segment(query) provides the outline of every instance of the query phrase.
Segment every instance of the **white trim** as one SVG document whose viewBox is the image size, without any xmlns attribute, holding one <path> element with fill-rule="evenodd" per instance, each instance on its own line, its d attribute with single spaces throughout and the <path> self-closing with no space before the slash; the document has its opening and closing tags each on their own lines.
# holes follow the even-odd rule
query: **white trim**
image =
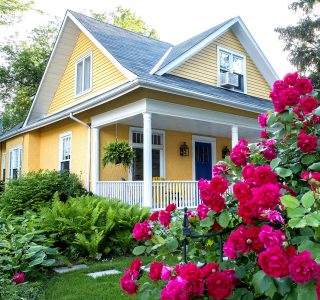
<svg viewBox="0 0 320 300">
<path fill-rule="evenodd" d="M 195 171 L 195 142 L 197 142 L 210 143 L 211 145 L 212 163 L 211 170 L 216 163 L 216 138 L 204 136 L 194 135 L 192 135 L 192 176 L 193 180 L 197 180 L 195 178 L 196 176 Z"/>
<path fill-rule="evenodd" d="M 225 87 L 223 87 L 220 86 L 220 61 L 219 52 L 222 51 L 229 53 L 233 55 L 241 57 L 243 60 L 243 65 L 242 69 L 243 75 L 243 82 L 244 90 L 242 91 L 235 89 L 231 89 L 233 91 L 241 93 L 247 94 L 247 73 L 246 56 L 245 54 L 237 52 L 233 50 L 217 45 L 217 86 L 223 88 Z M 233 72 L 233 69 L 231 65 L 231 69 L 230 72 Z M 230 89 L 225 88 L 229 91 Z"/>
<path fill-rule="evenodd" d="M 83 55 L 79 58 L 76 60 L 74 68 L 75 68 L 75 72 L 74 91 L 74 97 L 77 98 L 78 98 L 92 91 L 92 76 L 93 70 L 92 72 L 93 64 L 93 55 L 92 51 L 90 51 Z M 90 57 L 90 85 L 88 89 L 87 90 L 83 90 L 79 93 L 77 95 L 77 67 L 80 62 L 84 63 L 83 64 L 82 81 L 82 88 L 84 88 L 84 82 L 85 62 L 84 64 L 86 58 Z"/>
<path fill-rule="evenodd" d="M 17 178 L 21 177 L 23 165 L 23 149 L 22 144 L 19 144 L 9 149 L 9 179 L 13 179 L 13 173 L 11 157 L 11 153 L 16 150 L 18 150 L 18 167 L 17 171 L 21 173 L 17 173 Z M 19 153 L 21 150 L 21 154 Z"/>
<path fill-rule="evenodd" d="M 66 137 L 70 137 L 70 151 L 69 168 L 70 173 L 72 170 L 72 131 L 66 131 L 68 132 L 61 133 L 59 136 L 59 162 L 58 169 L 60 172 L 61 168 L 61 163 L 64 161 L 69 161 L 67 160 L 62 160 L 62 158 L 63 152 L 62 154 L 63 148 L 63 139 Z"/>
<path fill-rule="evenodd" d="M 160 150 L 160 177 L 165 178 L 166 176 L 166 158 L 165 160 L 166 154 L 165 156 L 166 150 L 166 142 L 165 135 L 166 131 L 162 130 L 152 129 L 152 135 L 155 134 L 161 134 L 162 136 L 162 145 L 152 145 L 152 149 L 155 149 Z M 139 127 L 129 127 L 129 143 L 132 148 L 138 148 L 143 149 L 143 144 L 134 144 L 132 140 L 132 133 L 135 132 L 139 132 L 143 133 L 143 128 Z M 132 171 L 131 167 L 128 173 L 128 177 L 131 182 L 132 180 Z"/>
<path fill-rule="evenodd" d="M 174 47 L 169 47 L 169 48 L 162 57 L 152 69 L 149 74 L 151 74 L 151 75 L 155 73 L 159 68 L 163 62 L 167 57 L 173 48 Z"/>
<path fill-rule="evenodd" d="M 103 47 L 89 31 L 80 23 L 72 13 L 68 11 L 66 17 L 70 18 L 79 28 L 95 45 L 115 66 L 127 79 L 132 80 L 136 79 L 137 75 L 133 73 L 121 65 L 118 60 L 117 60 L 111 55 L 109 51 Z"/>
<path fill-rule="evenodd" d="M 196 45 L 168 64 L 156 72 L 154 72 L 158 75 L 162 75 L 166 73 L 168 73 L 180 65 L 189 58 L 191 57 L 200 51 L 205 47 L 209 45 L 211 42 L 219 37 L 227 30 L 239 20 L 236 18 L 234 18 L 217 30 L 211 34 L 206 38 Z"/>
<path fill-rule="evenodd" d="M 92 188 L 92 191 L 95 195 L 97 192 L 97 182 L 99 181 L 100 167 L 100 129 L 98 128 L 93 128 L 92 141 L 92 173 L 91 171 L 92 176 L 92 180 L 91 184 Z"/>
</svg>

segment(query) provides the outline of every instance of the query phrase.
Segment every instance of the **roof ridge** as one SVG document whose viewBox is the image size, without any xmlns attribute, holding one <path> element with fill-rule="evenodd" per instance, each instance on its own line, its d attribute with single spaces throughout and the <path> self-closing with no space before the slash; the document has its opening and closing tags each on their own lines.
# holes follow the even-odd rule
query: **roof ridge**
<svg viewBox="0 0 320 300">
<path fill-rule="evenodd" d="M 72 14 L 77 14 L 93 20 L 97 22 L 101 23 L 108 26 L 114 27 L 114 28 L 122 30 L 134 35 L 144 38 L 152 40 L 158 42 L 165 43 L 171 46 L 172 46 L 172 44 L 168 42 L 158 39 L 153 38 L 148 36 L 143 35 L 143 34 L 132 31 L 121 27 L 119 27 L 115 25 L 105 22 L 101 20 L 99 20 L 91 16 L 85 15 L 84 13 L 80 13 L 69 9 L 67 11 L 71 13 Z"/>
</svg>

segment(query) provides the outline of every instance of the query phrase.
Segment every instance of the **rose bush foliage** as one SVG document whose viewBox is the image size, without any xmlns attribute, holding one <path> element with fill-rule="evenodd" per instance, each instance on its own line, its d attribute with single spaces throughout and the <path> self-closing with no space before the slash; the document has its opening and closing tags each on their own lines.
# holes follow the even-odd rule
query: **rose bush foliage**
<svg viewBox="0 0 320 300">
<path fill-rule="evenodd" d="M 226 234 L 223 249 L 223 262 L 219 263 L 219 243 L 216 237 L 200 241 L 190 240 L 188 246 L 188 260 L 192 262 L 171 267 L 165 263 L 169 254 L 181 259 L 182 225 L 181 215 L 172 204 L 163 211 L 153 213 L 148 220 L 134 227 L 133 237 L 145 244 L 135 248 L 134 254 L 139 255 L 145 253 L 155 256 L 155 261 L 150 265 L 149 272 L 150 281 L 139 286 L 138 280 L 142 275 L 141 263 L 133 263 L 120 280 L 122 289 L 129 294 L 141 293 L 143 299 L 258 299 L 316 299 L 320 299 L 320 283 L 317 278 L 320 274 L 320 209 L 320 108 L 315 97 L 317 92 L 308 78 L 301 77 L 296 73 L 289 73 L 281 80 L 276 81 L 270 94 L 275 109 L 259 116 L 258 121 L 262 129 L 259 141 L 250 145 L 244 138 L 233 149 L 230 156 L 213 168 L 213 177 L 210 181 L 201 179 L 198 185 L 202 202 L 195 211 L 188 212 L 190 226 L 193 232 L 203 234 L 221 231 Z"/>
</svg>

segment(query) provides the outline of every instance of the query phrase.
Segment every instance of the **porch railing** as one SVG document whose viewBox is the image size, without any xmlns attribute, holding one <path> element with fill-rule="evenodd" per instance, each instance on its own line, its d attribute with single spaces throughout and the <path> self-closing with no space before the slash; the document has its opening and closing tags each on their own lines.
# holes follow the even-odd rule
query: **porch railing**
<svg viewBox="0 0 320 300">
<path fill-rule="evenodd" d="M 152 181 L 152 209 L 163 209 L 170 203 L 174 203 L 179 208 L 185 208 L 183 207 L 194 208 L 200 203 L 199 192 L 197 186 L 197 181 Z M 143 203 L 143 181 L 100 181 L 96 183 L 97 185 L 97 195 L 111 199 L 118 199 L 125 203 L 132 205 L 139 203 L 141 207 Z"/>
</svg>

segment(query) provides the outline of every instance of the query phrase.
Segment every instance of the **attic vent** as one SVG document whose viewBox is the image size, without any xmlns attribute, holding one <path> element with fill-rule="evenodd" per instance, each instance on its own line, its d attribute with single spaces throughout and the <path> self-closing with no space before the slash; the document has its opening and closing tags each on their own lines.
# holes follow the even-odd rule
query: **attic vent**
<svg viewBox="0 0 320 300">
<path fill-rule="evenodd" d="M 239 85 L 239 78 L 238 74 L 235 74 L 230 72 L 226 72 L 224 73 L 220 73 L 220 86 L 227 87 L 232 87 L 230 86 L 238 87 Z"/>
</svg>

